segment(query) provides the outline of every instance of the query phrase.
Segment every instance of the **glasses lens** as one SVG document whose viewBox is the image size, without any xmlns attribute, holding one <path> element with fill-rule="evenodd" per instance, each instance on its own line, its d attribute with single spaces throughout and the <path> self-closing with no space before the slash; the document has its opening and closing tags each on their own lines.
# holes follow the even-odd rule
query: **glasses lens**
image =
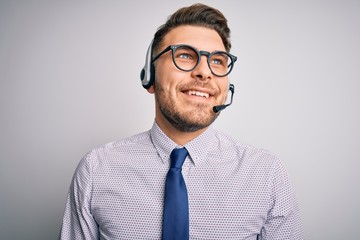
<svg viewBox="0 0 360 240">
<path fill-rule="evenodd" d="M 231 70 L 233 66 L 232 58 L 225 52 L 216 52 L 212 54 L 209 60 L 209 62 L 212 72 L 216 75 L 220 76 L 224 76 L 228 74 Z"/>
<path fill-rule="evenodd" d="M 173 59 L 178 68 L 184 71 L 189 71 L 193 69 L 197 64 L 198 60 L 198 54 L 195 49 L 192 48 L 188 46 L 181 46 L 177 48 L 176 49 L 173 54 Z"/>
</svg>

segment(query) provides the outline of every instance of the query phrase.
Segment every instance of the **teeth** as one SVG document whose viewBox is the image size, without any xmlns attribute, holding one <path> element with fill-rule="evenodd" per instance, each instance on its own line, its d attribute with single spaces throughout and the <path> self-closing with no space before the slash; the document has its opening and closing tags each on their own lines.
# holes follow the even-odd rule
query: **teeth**
<svg viewBox="0 0 360 240">
<path fill-rule="evenodd" d="M 190 95 L 194 95 L 203 97 L 208 98 L 209 96 L 209 94 L 207 93 L 195 91 L 189 91 L 188 94 Z"/>
</svg>

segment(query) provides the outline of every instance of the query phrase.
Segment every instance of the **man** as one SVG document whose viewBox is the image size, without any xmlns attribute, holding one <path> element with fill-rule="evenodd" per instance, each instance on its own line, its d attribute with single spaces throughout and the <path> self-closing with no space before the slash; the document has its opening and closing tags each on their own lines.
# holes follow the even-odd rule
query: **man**
<svg viewBox="0 0 360 240">
<path fill-rule="evenodd" d="M 62 239 L 244 239 L 304 239 L 298 209 L 286 172 L 277 157 L 267 152 L 242 143 L 213 129 L 211 125 L 225 106 L 228 93 L 233 87 L 229 82 L 228 76 L 237 58 L 229 53 L 231 46 L 229 38 L 230 32 L 225 17 L 217 10 L 202 4 L 197 4 L 177 10 L 160 29 L 159 28 L 149 49 L 146 63 L 141 75 L 143 86 L 155 96 L 155 122 L 149 131 L 99 147 L 88 153 L 80 163 L 75 173 L 69 192 L 60 237 Z"/>
</svg>

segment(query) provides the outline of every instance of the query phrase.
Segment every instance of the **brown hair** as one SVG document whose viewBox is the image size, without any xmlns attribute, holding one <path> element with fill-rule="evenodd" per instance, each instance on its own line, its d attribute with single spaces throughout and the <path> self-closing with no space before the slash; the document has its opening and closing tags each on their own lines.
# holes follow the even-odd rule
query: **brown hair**
<svg viewBox="0 0 360 240">
<path fill-rule="evenodd" d="M 161 44 L 166 34 L 176 27 L 183 25 L 191 25 L 200 26 L 212 29 L 216 31 L 220 36 L 226 49 L 229 53 L 231 47 L 230 36 L 230 30 L 227 24 L 227 20 L 224 16 L 220 11 L 216 9 L 203 4 L 198 3 L 187 7 L 180 8 L 167 19 L 166 23 L 159 27 L 157 31 L 154 36 L 154 39 L 152 47 L 153 49 L 153 53 L 159 52 Z"/>
</svg>

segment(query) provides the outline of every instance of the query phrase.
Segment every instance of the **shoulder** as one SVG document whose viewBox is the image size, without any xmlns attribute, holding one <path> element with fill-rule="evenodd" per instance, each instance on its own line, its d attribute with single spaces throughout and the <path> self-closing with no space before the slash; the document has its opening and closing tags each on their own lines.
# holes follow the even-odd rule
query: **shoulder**
<svg viewBox="0 0 360 240">
<path fill-rule="evenodd" d="M 247 164 L 266 165 L 270 166 L 281 165 L 281 162 L 278 155 L 266 149 L 252 145 L 248 143 L 238 139 L 223 132 L 215 130 L 216 141 L 218 145 L 216 149 L 224 154 L 235 156 L 239 160 L 241 160 L 244 164 L 249 163 Z"/>
<path fill-rule="evenodd" d="M 244 154 L 267 155 L 272 157 L 276 157 L 276 155 L 268 150 L 263 148 L 259 147 L 253 145 L 238 139 L 223 132 L 216 130 L 214 130 L 215 134 L 215 136 L 219 145 L 224 148 L 231 149 L 235 149 L 244 153 Z"/>
<path fill-rule="evenodd" d="M 79 165 L 80 168 L 87 168 L 90 173 L 101 166 L 101 165 L 108 164 L 114 161 L 123 161 L 127 160 L 136 155 L 140 152 L 149 152 L 154 148 L 151 140 L 149 130 L 129 137 L 107 143 L 96 147 L 87 152 L 80 162 Z"/>
<path fill-rule="evenodd" d="M 124 151 L 128 152 L 132 150 L 132 149 L 136 149 L 146 146 L 144 147 L 151 145 L 151 141 L 149 131 L 147 131 L 129 137 L 114 141 L 98 146 L 93 149 L 87 153 L 87 156 L 92 157 L 101 155 L 105 154 L 120 153 Z"/>
</svg>

